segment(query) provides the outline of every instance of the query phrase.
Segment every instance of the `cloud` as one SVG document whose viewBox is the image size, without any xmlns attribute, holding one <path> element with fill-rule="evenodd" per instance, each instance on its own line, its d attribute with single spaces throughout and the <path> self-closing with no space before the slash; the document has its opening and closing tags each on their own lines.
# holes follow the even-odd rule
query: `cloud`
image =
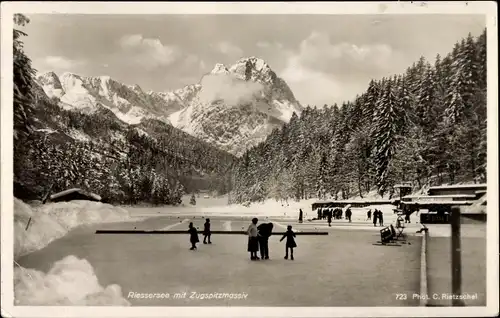
<svg viewBox="0 0 500 318">
<path fill-rule="evenodd" d="M 79 67 L 84 66 L 86 62 L 82 60 L 71 59 L 66 57 L 60 56 L 48 56 L 34 61 L 34 65 L 37 70 L 41 72 L 49 71 L 60 72 L 64 72 L 68 71 L 75 72 Z"/>
<path fill-rule="evenodd" d="M 334 77 L 307 67 L 303 66 L 298 58 L 299 57 L 291 57 L 288 61 L 286 69 L 279 75 L 287 82 L 297 99 L 302 103 L 306 105 L 308 104 L 320 107 L 325 104 L 330 104 L 341 98 L 343 94 L 342 92 L 341 85 Z"/>
<path fill-rule="evenodd" d="M 265 49 L 270 48 L 283 49 L 283 44 L 282 44 L 278 42 L 272 42 L 272 43 L 265 41 L 260 41 L 256 43 L 256 46 L 260 48 Z"/>
<path fill-rule="evenodd" d="M 121 47 L 131 60 L 140 65 L 150 69 L 170 65 L 176 61 L 180 53 L 178 47 L 163 45 L 159 39 L 145 38 L 139 34 L 134 34 L 132 35 L 127 35 L 120 38 L 119 43 Z"/>
<path fill-rule="evenodd" d="M 300 42 L 298 50 L 292 51 L 287 51 L 287 61 L 286 66 L 280 75 L 290 86 L 296 96 L 302 103 L 320 106 L 324 104 L 340 103 L 344 101 L 351 100 L 358 94 L 364 92 L 370 79 L 375 79 L 394 74 L 394 66 L 401 64 L 402 57 L 387 44 L 365 44 L 361 45 L 344 42 L 332 43 L 328 35 L 323 33 L 314 31 L 307 38 Z"/>
<path fill-rule="evenodd" d="M 207 69 L 207 65 L 204 60 L 200 60 L 199 64 L 199 68 L 203 71 L 205 71 Z"/>
<path fill-rule="evenodd" d="M 195 65 L 199 63 L 199 57 L 193 54 L 189 54 L 184 60 L 184 64 L 187 66 L 191 66 Z"/>
<path fill-rule="evenodd" d="M 243 50 L 237 46 L 226 41 L 223 41 L 211 46 L 218 52 L 232 57 L 237 57 L 239 58 L 243 56 Z"/>
<path fill-rule="evenodd" d="M 257 97 L 261 95 L 261 92 L 264 88 L 262 84 L 250 81 L 243 81 L 229 74 L 212 74 L 204 76 L 201 82 L 202 88 L 199 97 L 203 102 L 208 103 L 219 100 L 224 100 L 226 104 L 233 106 L 254 100 Z"/>
<path fill-rule="evenodd" d="M 394 63 L 394 59 L 397 58 L 397 55 L 388 44 L 374 44 L 358 45 L 344 42 L 338 43 L 331 43 L 329 36 L 326 34 L 314 31 L 310 36 L 301 42 L 298 55 L 302 63 L 313 69 L 324 72 L 331 72 L 350 73 L 354 72 L 363 73 L 374 73 L 386 71 L 388 66 Z"/>
<path fill-rule="evenodd" d="M 267 48 L 271 46 L 272 45 L 268 42 L 262 41 L 260 41 L 256 43 L 256 46 L 260 48 Z"/>
</svg>

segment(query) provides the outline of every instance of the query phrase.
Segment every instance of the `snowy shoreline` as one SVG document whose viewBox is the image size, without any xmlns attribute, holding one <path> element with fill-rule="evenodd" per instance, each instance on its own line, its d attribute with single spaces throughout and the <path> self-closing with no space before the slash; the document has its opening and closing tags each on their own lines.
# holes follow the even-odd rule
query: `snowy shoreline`
<svg viewBox="0 0 500 318">
<path fill-rule="evenodd" d="M 85 259 L 81 259 L 71 254 L 54 263 L 47 273 L 23 267 L 16 262 L 20 257 L 43 248 L 52 242 L 63 237 L 75 228 L 84 225 L 142 221 L 149 218 L 171 215 L 193 215 L 259 217 L 273 217 L 298 219 L 299 208 L 303 210 L 305 219 L 312 218 L 316 215 L 310 208 L 315 199 L 284 202 L 270 200 L 245 206 L 240 204 L 227 205 L 227 197 L 207 198 L 197 198 L 197 205 L 185 204 L 178 206 L 115 206 L 98 202 L 84 201 L 76 201 L 30 205 L 18 199 L 14 199 L 14 288 L 16 305 L 110 305 L 129 306 L 130 304 L 122 293 L 121 287 L 117 285 L 101 286 L 91 264 Z M 365 215 L 366 208 L 353 209 L 353 215 L 360 217 Z M 385 214 L 392 214 L 392 205 L 376 207 L 383 209 Z M 189 202 L 189 198 L 182 201 Z"/>
</svg>

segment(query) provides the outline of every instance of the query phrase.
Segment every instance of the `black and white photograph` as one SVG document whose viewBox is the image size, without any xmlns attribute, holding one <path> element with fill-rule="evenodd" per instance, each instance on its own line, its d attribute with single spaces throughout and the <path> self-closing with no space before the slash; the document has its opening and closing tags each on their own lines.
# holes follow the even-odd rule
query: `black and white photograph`
<svg viewBox="0 0 500 318">
<path fill-rule="evenodd" d="M 222 317 L 447 316 L 494 316 L 498 314 L 498 74 L 497 5 L 493 2 L 405 2 L 149 3 L 77 2 L 2 2 L 1 207 L 2 317 L 175 317 Z"/>
</svg>

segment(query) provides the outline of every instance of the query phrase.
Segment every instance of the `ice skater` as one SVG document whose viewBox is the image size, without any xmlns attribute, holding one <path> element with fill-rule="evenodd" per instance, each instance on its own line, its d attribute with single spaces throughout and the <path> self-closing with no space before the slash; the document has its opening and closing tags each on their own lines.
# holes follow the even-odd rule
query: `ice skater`
<svg viewBox="0 0 500 318">
<path fill-rule="evenodd" d="M 328 226 L 331 227 L 332 218 L 333 214 L 333 211 L 330 209 L 327 216 Z"/>
<path fill-rule="evenodd" d="M 280 242 L 284 240 L 286 237 L 286 253 L 284 259 L 288 259 L 288 249 L 290 249 L 290 259 L 294 261 L 293 253 L 293 249 L 297 247 L 297 245 L 294 238 L 296 237 L 295 233 L 292 230 L 292 226 L 288 224 L 287 229 L 287 230 L 283 236 L 280 240 Z"/>
<path fill-rule="evenodd" d="M 410 219 L 411 213 L 409 210 L 406 210 L 405 213 L 405 224 L 407 223 L 411 223 Z"/>
<path fill-rule="evenodd" d="M 203 244 L 207 244 L 207 237 L 208 239 L 208 244 L 212 244 L 211 239 L 211 227 L 210 220 L 211 219 L 207 218 L 204 224 L 204 228 L 203 235 L 204 235 Z"/>
<path fill-rule="evenodd" d="M 379 213 L 377 209 L 375 209 L 373 213 L 373 221 L 374 227 L 376 227 L 379 215 Z"/>
<path fill-rule="evenodd" d="M 268 245 L 269 237 L 272 235 L 273 223 L 262 223 L 257 227 L 258 229 L 258 236 L 261 259 L 265 259 L 268 260 L 269 258 L 269 249 Z"/>
<path fill-rule="evenodd" d="M 367 212 L 367 217 L 366 221 L 371 220 L 372 213 L 370 208 Z"/>
<path fill-rule="evenodd" d="M 190 222 L 189 227 L 188 233 L 190 233 L 190 238 L 191 246 L 190 250 L 194 250 L 197 249 L 196 245 L 199 241 L 197 229 L 193 226 L 193 222 Z"/>
<path fill-rule="evenodd" d="M 258 249 L 259 251 L 258 229 L 256 223 L 257 225 L 258 220 L 257 218 L 253 218 L 251 223 L 247 230 L 248 238 L 248 247 L 247 249 L 249 253 L 250 251 L 250 259 L 253 260 L 259 260 L 259 258 L 257 255 Z"/>
<path fill-rule="evenodd" d="M 351 221 L 352 213 L 352 212 L 350 208 L 347 208 L 346 212 L 345 213 L 346 218 L 349 222 L 349 224 L 352 220 Z"/>
<path fill-rule="evenodd" d="M 381 226 L 385 225 L 383 223 L 383 215 L 382 211 L 379 210 L 378 219 L 379 217 L 379 222 L 380 226 Z"/>
</svg>

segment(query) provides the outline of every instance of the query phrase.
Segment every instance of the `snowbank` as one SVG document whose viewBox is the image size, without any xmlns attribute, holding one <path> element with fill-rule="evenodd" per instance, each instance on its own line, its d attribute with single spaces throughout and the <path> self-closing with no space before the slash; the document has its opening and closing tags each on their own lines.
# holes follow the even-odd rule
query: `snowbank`
<svg viewBox="0 0 500 318">
<path fill-rule="evenodd" d="M 72 229 L 80 225 L 98 223 L 117 222 L 130 220 L 130 216 L 127 210 L 107 204 L 98 202 L 84 201 L 77 201 L 53 203 L 32 207 L 28 205 L 20 200 L 15 198 L 14 205 L 14 234 L 15 238 L 14 247 L 14 259 L 26 254 L 44 247 L 54 240 L 63 236 Z"/>
<path fill-rule="evenodd" d="M 55 263 L 47 274 L 33 269 L 28 269 L 16 266 L 14 270 L 14 297 L 15 305 L 78 305 L 80 306 L 99 305 L 130 306 L 130 304 L 122 295 L 121 287 L 115 284 L 103 288 L 99 283 L 92 267 L 88 261 L 71 255 Z"/>
</svg>

